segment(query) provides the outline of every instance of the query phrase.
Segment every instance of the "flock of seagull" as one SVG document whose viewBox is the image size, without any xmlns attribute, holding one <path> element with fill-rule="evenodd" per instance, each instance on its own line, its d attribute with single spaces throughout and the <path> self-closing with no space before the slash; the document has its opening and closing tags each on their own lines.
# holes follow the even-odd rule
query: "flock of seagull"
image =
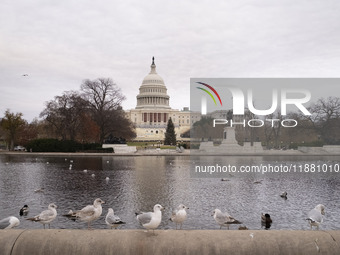
<svg viewBox="0 0 340 255">
<path fill-rule="evenodd" d="M 102 206 L 105 202 L 99 198 L 94 200 L 93 205 L 88 205 L 80 210 L 74 211 L 70 210 L 68 213 L 63 215 L 73 220 L 79 220 L 88 223 L 88 229 L 91 229 L 91 223 L 97 219 L 102 215 Z M 138 221 L 145 229 L 154 231 L 160 224 L 162 220 L 162 212 L 165 208 L 158 204 L 153 207 L 153 212 L 141 212 L 135 213 Z M 50 229 L 50 224 L 57 216 L 57 207 L 54 203 L 48 204 L 48 209 L 43 211 L 39 214 L 31 218 L 27 218 L 27 220 L 43 224 L 44 228 L 47 223 Z M 320 225 L 323 221 L 323 215 L 325 215 L 325 206 L 319 203 L 316 207 L 308 212 L 306 220 L 309 222 L 311 230 L 314 225 L 318 231 Z M 226 212 L 223 213 L 220 209 L 215 209 L 211 215 L 220 227 L 227 227 L 228 231 L 231 224 L 243 224 Z M 186 210 L 190 209 L 181 203 L 173 212 L 169 220 L 176 224 L 176 231 L 178 228 L 178 224 L 182 230 L 183 223 L 187 218 L 187 214 Z M 126 223 L 121 220 L 118 216 L 114 214 L 114 210 L 110 207 L 104 220 L 109 227 L 116 229 L 120 226 Z M 20 220 L 14 216 L 10 216 L 1 220 L 0 221 L 0 229 L 10 229 L 16 227 L 20 224 Z M 267 213 L 261 215 L 261 224 L 267 229 L 271 228 L 272 221 L 271 216 Z M 27 216 L 30 208 L 25 204 L 19 211 L 19 216 Z M 287 192 L 283 192 L 280 196 L 285 199 L 287 199 Z M 240 226 L 238 230 L 247 230 L 247 226 Z M 72 166 L 73 160 L 70 160 L 69 170 L 72 170 Z M 39 189 L 33 192 L 44 192 L 43 188 Z M 226 181 L 229 179 L 222 178 L 221 181 Z M 108 181 L 110 177 L 106 177 L 106 181 Z M 82 171 L 87 173 L 87 169 Z M 92 177 L 96 176 L 93 173 Z"/>
<path fill-rule="evenodd" d="M 70 210 L 68 213 L 63 215 L 73 220 L 79 220 L 88 223 L 88 229 L 91 229 L 91 223 L 97 219 L 102 215 L 102 204 L 106 203 L 102 199 L 98 198 L 94 200 L 93 205 L 88 205 L 80 210 L 74 211 Z M 162 211 L 164 211 L 164 207 L 159 204 L 155 204 L 152 212 L 140 212 L 136 213 L 136 217 L 139 222 L 145 229 L 154 231 L 160 224 L 162 220 Z M 48 209 L 43 211 L 39 214 L 31 218 L 27 218 L 27 220 L 43 224 L 44 228 L 47 223 L 50 229 L 50 224 L 57 216 L 57 206 L 53 203 L 48 205 Z M 215 208 L 212 214 L 213 217 L 221 229 L 226 226 L 229 229 L 230 224 L 242 224 L 242 223 L 227 213 Z M 319 204 L 309 212 L 306 219 L 310 223 L 311 230 L 314 225 L 318 230 L 320 225 L 323 221 L 323 216 L 325 213 L 325 205 Z M 181 203 L 176 209 L 172 211 L 172 214 L 169 220 L 176 224 L 176 231 L 178 228 L 178 224 L 182 230 L 182 224 L 187 218 L 187 209 L 190 209 Z M 116 229 L 123 224 L 125 224 L 118 216 L 114 214 L 114 210 L 110 207 L 104 221 L 110 227 Z M 20 220 L 14 216 L 10 216 L 0 221 L 0 229 L 8 229 L 16 227 L 20 224 Z M 268 230 L 272 222 L 271 216 L 267 213 L 261 215 L 261 222 Z M 24 216 L 28 216 L 29 208 L 26 204 L 19 210 L 19 215 Z M 239 230 L 247 230 L 246 226 L 240 226 Z"/>
</svg>

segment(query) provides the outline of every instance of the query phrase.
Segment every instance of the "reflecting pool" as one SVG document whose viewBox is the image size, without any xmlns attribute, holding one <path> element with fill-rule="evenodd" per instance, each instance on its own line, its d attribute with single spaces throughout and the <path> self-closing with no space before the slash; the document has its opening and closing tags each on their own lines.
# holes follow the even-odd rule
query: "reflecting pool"
<svg viewBox="0 0 340 255">
<path fill-rule="evenodd" d="M 261 229 L 261 213 L 269 213 L 274 221 L 270 229 L 310 229 L 306 219 L 307 212 L 322 202 L 326 208 L 326 215 L 320 229 L 340 229 L 340 223 L 340 189 L 339 172 L 289 173 L 240 173 L 224 174 L 225 181 L 221 181 L 221 176 L 214 178 L 192 174 L 193 169 L 197 166 L 218 164 L 223 165 L 231 164 L 237 167 L 258 164 L 286 165 L 297 164 L 327 164 L 332 165 L 340 163 L 338 157 L 238 157 L 216 156 L 98 156 L 38 156 L 30 154 L 0 154 L 0 219 L 12 215 L 18 217 L 21 221 L 19 228 L 42 228 L 41 224 L 25 220 L 25 218 L 34 216 L 47 208 L 49 203 L 55 203 L 58 207 L 58 216 L 50 227 L 59 228 L 81 229 L 87 227 L 86 223 L 70 220 L 62 216 L 70 210 L 80 209 L 89 204 L 99 197 L 105 201 L 102 216 L 92 224 L 94 228 L 106 228 L 105 216 L 109 207 L 127 223 L 122 228 L 134 229 L 140 227 L 135 217 L 136 211 L 150 211 L 157 202 L 165 208 L 160 229 L 175 229 L 175 224 L 169 221 L 172 209 L 182 203 L 188 207 L 188 219 L 182 226 L 186 229 L 220 229 L 211 215 L 215 207 L 228 212 L 250 229 Z M 19 217 L 19 210 L 26 203 L 30 208 L 29 216 Z M 284 199 L 279 196 L 285 190 L 288 194 L 288 199 Z M 238 229 L 237 224 L 230 229 Z M 43 188 L 43 192 L 36 191 Z"/>
</svg>

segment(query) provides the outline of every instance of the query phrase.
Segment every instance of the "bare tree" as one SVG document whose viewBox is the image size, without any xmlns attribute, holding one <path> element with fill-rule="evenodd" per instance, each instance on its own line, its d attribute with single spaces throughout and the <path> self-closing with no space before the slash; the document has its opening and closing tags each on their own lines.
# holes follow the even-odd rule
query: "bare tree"
<svg viewBox="0 0 340 255">
<path fill-rule="evenodd" d="M 256 128 L 246 125 L 246 126 L 244 129 L 243 127 L 245 139 L 248 138 L 251 144 L 252 147 L 254 143 L 254 142 L 258 140 L 256 138 L 258 135 L 258 128 Z M 253 113 L 248 109 L 246 109 L 244 116 L 246 123 L 248 123 L 248 121 L 253 120 L 258 118 L 258 116 Z M 255 125 L 255 123 L 250 123 L 253 125 Z"/>
<path fill-rule="evenodd" d="M 121 91 L 113 81 L 112 79 L 108 78 L 100 78 L 91 81 L 87 79 L 83 82 L 81 86 L 81 90 L 83 93 L 83 98 L 87 101 L 88 106 L 92 113 L 92 117 L 99 127 L 100 131 L 100 139 L 101 143 L 112 131 L 113 127 L 119 123 L 114 123 L 113 119 L 115 119 L 114 115 L 119 113 L 116 111 L 119 110 L 121 103 L 126 98 L 122 95 Z M 116 133 L 115 136 L 119 136 Z"/>
<path fill-rule="evenodd" d="M 282 126 L 281 127 L 281 122 L 283 119 L 283 117 L 279 111 L 277 112 L 266 116 L 266 120 L 271 120 L 269 121 L 265 121 L 264 128 L 264 133 L 266 141 L 267 146 L 268 148 L 269 142 L 274 141 L 274 146 L 275 148 L 279 148 L 281 145 L 279 142 L 280 138 L 282 134 L 281 130 Z"/>
<path fill-rule="evenodd" d="M 48 101 L 46 104 L 46 108 L 40 113 L 40 117 L 44 118 L 49 124 L 53 129 L 58 137 L 60 137 L 64 140 L 69 139 L 74 140 L 76 136 L 77 130 L 81 124 L 79 116 L 86 110 L 84 100 L 80 96 L 78 92 L 72 91 L 64 92 L 62 96 L 55 96 L 54 100 Z"/>
<path fill-rule="evenodd" d="M 340 97 L 329 97 L 326 99 L 322 98 L 308 108 L 312 115 L 308 117 L 308 118 L 314 128 L 319 134 L 321 138 L 325 143 L 330 144 L 340 143 L 340 136 L 339 132 L 340 126 Z"/>
</svg>

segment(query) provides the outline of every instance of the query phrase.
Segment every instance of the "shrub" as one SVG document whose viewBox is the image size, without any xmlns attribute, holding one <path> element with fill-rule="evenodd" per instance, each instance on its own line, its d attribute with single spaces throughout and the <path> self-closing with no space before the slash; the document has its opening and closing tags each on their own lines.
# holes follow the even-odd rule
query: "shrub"
<svg viewBox="0 0 340 255">
<path fill-rule="evenodd" d="M 28 143 L 27 147 L 27 151 L 38 152 L 75 152 L 79 151 L 88 152 L 104 152 L 111 153 L 113 152 L 113 148 L 103 148 L 102 149 L 101 144 L 96 143 L 92 143 L 82 144 L 78 142 L 70 140 L 47 139 L 37 139 Z"/>
</svg>

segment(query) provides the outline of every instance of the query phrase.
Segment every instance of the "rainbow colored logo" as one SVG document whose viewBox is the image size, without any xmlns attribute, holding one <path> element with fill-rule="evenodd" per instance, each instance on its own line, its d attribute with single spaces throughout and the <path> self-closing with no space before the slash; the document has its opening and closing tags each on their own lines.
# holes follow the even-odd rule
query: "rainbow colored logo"
<svg viewBox="0 0 340 255">
<path fill-rule="evenodd" d="M 201 82 L 195 82 L 197 83 L 205 86 L 210 89 L 210 90 L 214 92 L 214 93 L 218 98 L 221 105 L 222 107 L 222 102 L 220 97 L 216 90 L 211 86 L 205 83 Z M 215 104 L 216 105 L 217 105 L 216 101 L 214 97 L 211 92 L 210 92 L 206 89 L 199 87 L 197 87 L 197 88 L 202 90 L 206 92 L 206 93 L 210 95 L 213 100 Z"/>
</svg>

